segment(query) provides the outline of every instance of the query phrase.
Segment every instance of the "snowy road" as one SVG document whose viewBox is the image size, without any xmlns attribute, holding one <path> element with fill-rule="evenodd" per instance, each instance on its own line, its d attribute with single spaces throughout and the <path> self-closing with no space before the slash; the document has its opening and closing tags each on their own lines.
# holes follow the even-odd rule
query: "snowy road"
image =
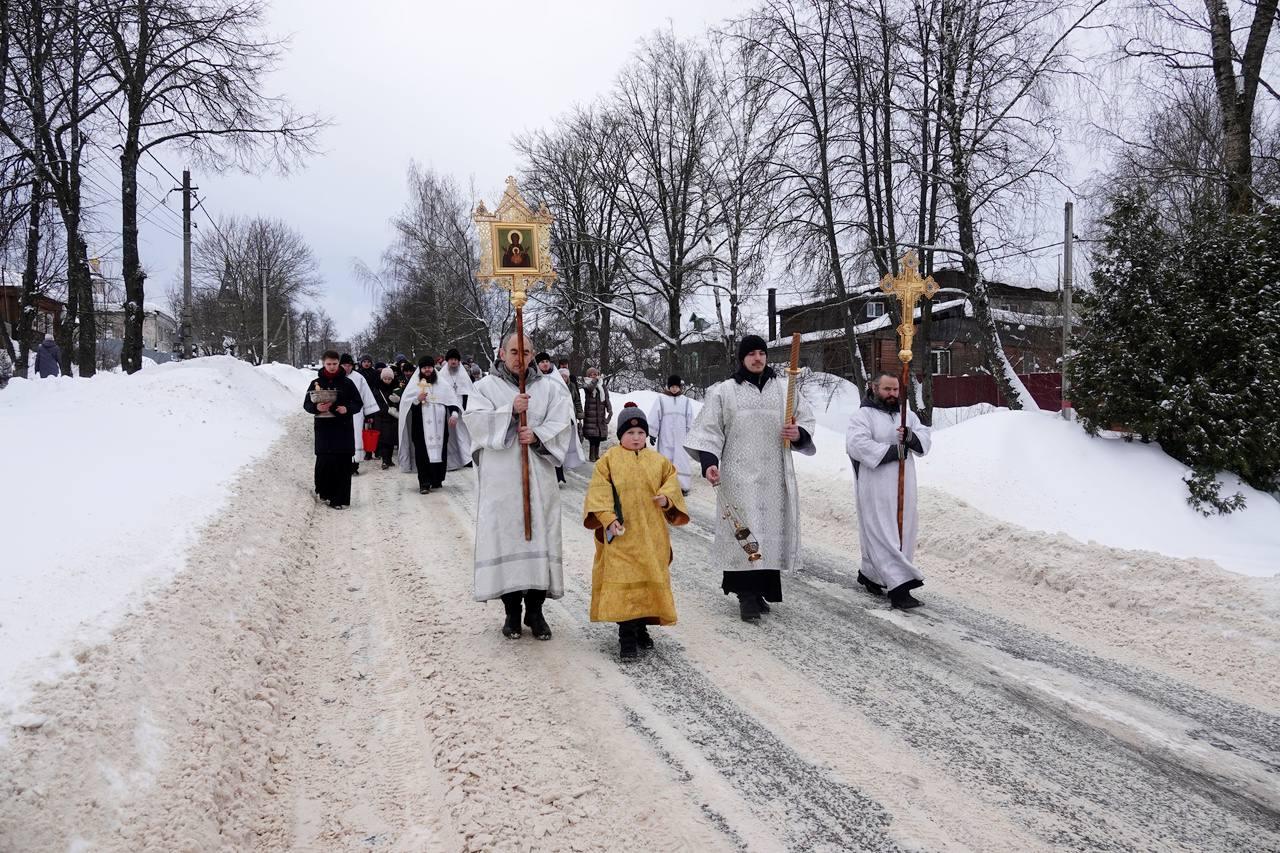
<svg viewBox="0 0 1280 853">
<path fill-rule="evenodd" d="M 337 514 L 310 501 L 309 424 L 298 421 L 270 458 L 242 477 L 233 507 L 206 531 L 186 572 L 118 630 L 110 643 L 84 652 L 79 671 L 38 691 L 26 723 L 0 751 L 0 851 L 141 850 L 1101 850 L 1280 851 L 1280 718 L 1151 667 L 1112 657 L 982 609 L 937 582 L 924 591 L 930 607 L 911 615 L 895 614 L 851 584 L 857 544 L 838 550 L 841 530 L 807 537 L 806 571 L 783 580 L 785 600 L 760 626 L 743 624 L 706 565 L 710 493 L 700 485 L 692 501 L 695 523 L 674 533 L 677 627 L 656 632 L 657 650 L 635 664 L 619 664 L 613 627 L 587 623 L 591 545 L 578 516 L 586 479 L 573 473 L 564 494 L 567 596 L 547 608 L 556 639 L 504 641 L 499 606 L 470 602 L 472 472 L 453 473 L 444 494 L 418 495 L 411 477 L 373 470 L 355 480 L 353 511 Z"/>
</svg>

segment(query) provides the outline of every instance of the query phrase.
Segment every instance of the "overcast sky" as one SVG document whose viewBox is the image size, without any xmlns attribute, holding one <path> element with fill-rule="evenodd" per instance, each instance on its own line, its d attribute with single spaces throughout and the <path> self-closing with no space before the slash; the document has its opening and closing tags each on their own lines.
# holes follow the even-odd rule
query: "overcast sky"
<svg viewBox="0 0 1280 853">
<path fill-rule="evenodd" d="M 273 0 L 272 28 L 293 38 L 282 69 L 272 80 L 273 90 L 287 95 L 299 109 L 324 113 L 336 123 L 321 138 L 322 153 L 290 177 L 192 174 L 211 215 L 260 215 L 281 218 L 303 234 L 316 253 L 325 282 L 321 302 L 334 318 L 344 339 L 364 329 L 374 301 L 351 272 L 357 258 L 375 268 L 390 239 L 389 219 L 405 204 L 405 173 L 411 160 L 452 175 L 465 186 L 472 178 L 492 206 L 499 199 L 505 178 L 518 166 L 510 142 L 515 133 L 549 124 L 556 115 L 607 90 L 641 37 L 669 25 L 681 36 L 693 36 L 745 7 L 741 0 L 662 0 L 515 2 L 509 0 L 469 3 L 382 0 L 358 5 L 347 0 Z M 148 300 L 160 301 L 181 272 L 181 194 L 174 194 L 157 210 L 142 224 L 142 258 L 149 271 Z M 107 227 L 92 252 L 118 261 L 118 238 Z M 161 198 L 172 182 L 153 161 L 143 163 L 162 178 L 150 187 Z M 184 164 L 177 154 L 159 152 L 160 159 L 179 177 Z M 110 186 L 118 186 L 108 164 L 98 165 Z M 196 227 L 211 227 L 198 213 Z M 155 203 L 142 197 L 142 213 Z"/>
</svg>

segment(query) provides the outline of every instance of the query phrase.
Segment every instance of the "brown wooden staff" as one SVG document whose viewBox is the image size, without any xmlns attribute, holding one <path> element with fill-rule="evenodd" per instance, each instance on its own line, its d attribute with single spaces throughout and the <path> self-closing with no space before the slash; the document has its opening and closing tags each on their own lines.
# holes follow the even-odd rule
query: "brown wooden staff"
<svg viewBox="0 0 1280 853">
<path fill-rule="evenodd" d="M 907 399 L 910 379 L 909 368 L 910 360 L 902 361 L 900 384 L 900 410 L 901 418 L 900 425 L 903 431 L 898 443 L 898 459 L 897 524 L 901 551 L 903 549 L 904 525 L 905 485 L 907 450 L 905 438 L 907 423 Z"/>
<path fill-rule="evenodd" d="M 801 333 L 794 333 L 792 338 L 788 372 L 788 379 L 784 425 L 788 426 L 795 423 L 796 382 L 799 374 L 799 362 L 801 343 Z M 789 439 L 783 439 L 784 449 L 789 449 L 791 443 Z"/>
<path fill-rule="evenodd" d="M 525 541 L 532 541 L 531 490 L 530 475 L 529 445 L 520 443 L 524 531 Z M 519 352 L 518 360 L 519 368 L 518 388 L 521 395 L 526 394 L 526 380 L 527 366 L 525 360 L 525 342 L 523 316 L 523 300 L 518 300 L 515 309 L 516 334 Z M 522 431 L 528 424 L 527 410 L 519 413 L 518 425 Z"/>
</svg>

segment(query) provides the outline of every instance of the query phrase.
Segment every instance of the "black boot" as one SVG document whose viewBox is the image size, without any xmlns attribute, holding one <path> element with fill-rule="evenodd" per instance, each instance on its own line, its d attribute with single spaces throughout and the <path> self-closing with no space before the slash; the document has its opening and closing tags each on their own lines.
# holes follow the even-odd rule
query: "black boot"
<svg viewBox="0 0 1280 853">
<path fill-rule="evenodd" d="M 876 583 L 868 578 L 859 570 L 857 577 L 857 581 L 871 594 L 875 596 L 882 596 L 884 588 L 882 585 Z"/>
<path fill-rule="evenodd" d="M 919 580 L 913 580 L 902 584 L 887 592 L 891 606 L 896 609 L 908 610 L 922 606 L 923 602 L 916 599 L 911 595 L 911 590 L 923 586 Z"/>
<path fill-rule="evenodd" d="M 757 605 L 760 613 L 767 614 L 771 612 L 771 607 L 763 596 L 756 596 L 757 600 Z"/>
<path fill-rule="evenodd" d="M 525 599 L 525 613 L 524 624 L 530 627 L 532 635 L 539 640 L 551 640 L 552 632 L 543 616 L 542 608 L 546 595 L 544 590 L 527 590 L 524 595 Z"/>
<path fill-rule="evenodd" d="M 646 650 L 654 648 L 654 643 L 652 638 L 648 633 L 646 624 L 641 622 L 636 625 L 636 639 L 639 647 Z"/>
<path fill-rule="evenodd" d="M 761 619 L 761 614 L 759 606 L 758 596 L 746 593 L 738 593 L 741 620 L 745 622 L 757 622 Z"/>
<path fill-rule="evenodd" d="M 521 592 L 503 594 L 502 599 L 506 613 L 506 618 L 502 630 L 503 635 L 509 639 L 515 639 L 521 637 L 522 633 L 521 624 Z"/>
<path fill-rule="evenodd" d="M 636 626 L 632 621 L 618 623 L 620 650 L 620 657 L 623 661 L 638 658 L 638 640 Z"/>
</svg>

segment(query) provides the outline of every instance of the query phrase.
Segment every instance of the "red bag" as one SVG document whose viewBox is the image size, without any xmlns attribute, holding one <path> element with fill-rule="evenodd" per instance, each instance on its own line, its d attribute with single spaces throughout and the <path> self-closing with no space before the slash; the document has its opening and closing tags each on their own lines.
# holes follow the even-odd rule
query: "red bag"
<svg viewBox="0 0 1280 853">
<path fill-rule="evenodd" d="M 362 435 L 363 450 L 367 453 L 373 453 L 377 451 L 380 433 L 378 429 L 364 428 Z"/>
</svg>

